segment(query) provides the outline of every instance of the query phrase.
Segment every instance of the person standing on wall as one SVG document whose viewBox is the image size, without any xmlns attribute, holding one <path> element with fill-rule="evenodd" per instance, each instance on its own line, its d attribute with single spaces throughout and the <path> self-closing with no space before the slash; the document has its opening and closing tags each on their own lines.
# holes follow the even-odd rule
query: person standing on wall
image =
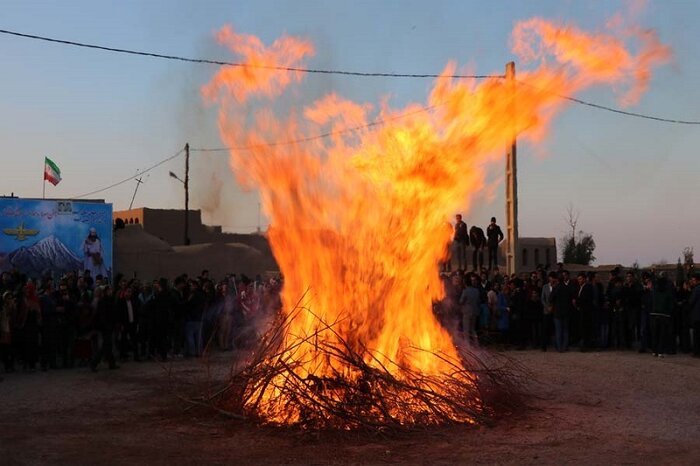
<svg viewBox="0 0 700 466">
<path fill-rule="evenodd" d="M 487 237 L 488 255 L 488 266 L 489 270 L 493 270 L 498 264 L 498 247 L 500 243 L 504 238 L 504 235 L 500 227 L 496 223 L 496 218 L 492 217 L 486 232 Z"/>
<path fill-rule="evenodd" d="M 466 249 L 469 244 L 469 238 L 467 226 L 463 220 L 461 215 L 457 213 L 454 229 L 453 244 L 454 254 L 457 258 L 458 270 L 466 271 L 467 264 L 466 253 Z"/>
<path fill-rule="evenodd" d="M 469 238 L 473 251 L 472 257 L 473 261 L 473 271 L 480 271 L 483 266 L 483 249 L 486 244 L 486 238 L 483 229 L 473 224 L 469 231 Z"/>
</svg>

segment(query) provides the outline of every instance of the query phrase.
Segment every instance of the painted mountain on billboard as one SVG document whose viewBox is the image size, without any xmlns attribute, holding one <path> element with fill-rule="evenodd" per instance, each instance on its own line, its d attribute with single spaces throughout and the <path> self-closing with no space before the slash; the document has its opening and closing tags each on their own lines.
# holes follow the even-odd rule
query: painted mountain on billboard
<svg viewBox="0 0 700 466">
<path fill-rule="evenodd" d="M 78 271 L 82 269 L 83 265 L 82 261 L 66 246 L 54 235 L 50 235 L 29 247 L 22 247 L 10 253 L 8 257 L 10 264 L 30 276 L 38 276 L 49 270 L 59 272 Z"/>
</svg>

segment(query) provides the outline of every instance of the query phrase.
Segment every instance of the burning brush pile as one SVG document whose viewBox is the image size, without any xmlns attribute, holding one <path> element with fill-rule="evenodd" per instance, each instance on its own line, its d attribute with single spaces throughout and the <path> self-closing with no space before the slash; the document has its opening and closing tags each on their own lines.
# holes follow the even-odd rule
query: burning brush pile
<svg viewBox="0 0 700 466">
<path fill-rule="evenodd" d="M 259 190 L 264 210 L 271 220 L 268 237 L 285 279 L 281 313 L 243 369 L 235 373 L 218 398 L 222 409 L 270 424 L 325 428 L 378 430 L 422 425 L 487 422 L 517 391 L 519 372 L 505 360 L 469 347 L 442 328 L 432 313 L 432 304 L 445 296 L 436 265 L 444 258 L 451 233 L 445 223 L 456 211 L 466 211 L 474 198 L 485 191 L 488 168 L 503 157 L 504 146 L 515 138 L 537 142 L 545 135 L 551 117 L 567 102 L 560 96 L 571 95 L 593 84 L 610 83 L 625 90 L 622 103 L 633 103 L 647 87 L 651 69 L 671 56 L 652 32 L 629 28 L 618 17 L 601 34 L 588 34 L 576 28 L 533 19 L 515 25 L 512 50 L 534 69 L 519 73 L 518 81 L 495 78 L 480 81 L 452 79 L 457 67 L 450 62 L 430 92 L 425 106 L 412 104 L 400 109 L 350 101 L 332 93 L 308 105 L 285 111 L 308 75 L 296 70 L 315 52 L 311 42 L 285 35 L 267 47 L 256 37 L 237 33 L 225 26 L 216 38 L 251 67 L 223 67 L 202 90 L 205 100 L 218 105 L 221 138 L 231 149 L 230 164 L 240 183 Z M 633 53 L 619 37 L 635 42 Z"/>
<path fill-rule="evenodd" d="M 293 312 L 281 315 L 242 370 L 235 374 L 225 389 L 223 407 L 228 412 L 247 413 L 263 421 L 280 425 L 296 425 L 310 429 L 329 428 L 338 429 L 393 430 L 419 425 L 488 422 L 499 407 L 504 413 L 518 406 L 519 378 L 525 372 L 506 358 L 499 358 L 498 364 L 489 365 L 477 358 L 476 354 L 465 350 L 456 355 L 430 351 L 414 346 L 407 340 L 397 360 L 393 360 L 356 342 L 352 343 L 342 335 L 342 322 L 328 323 L 308 309 L 298 306 Z M 294 336 L 291 330 L 294 319 L 308 313 L 318 324 L 314 332 L 306 336 Z M 442 367 L 431 370 L 420 369 L 418 360 Z"/>
</svg>

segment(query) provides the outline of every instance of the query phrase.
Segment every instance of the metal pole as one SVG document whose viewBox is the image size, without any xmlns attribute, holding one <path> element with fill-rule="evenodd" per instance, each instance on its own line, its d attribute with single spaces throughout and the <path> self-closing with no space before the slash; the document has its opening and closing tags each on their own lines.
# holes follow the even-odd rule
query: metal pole
<svg viewBox="0 0 700 466">
<path fill-rule="evenodd" d="M 518 210 L 517 187 L 517 141 L 514 127 L 513 132 L 511 136 L 506 149 L 506 219 L 507 223 L 506 228 L 506 268 L 508 274 L 517 273 L 518 267 Z M 510 113 L 514 118 L 516 113 L 515 102 L 515 62 L 510 62 L 506 64 L 506 85 L 509 86 L 510 94 Z"/>
<path fill-rule="evenodd" d="M 184 226 L 185 230 L 184 237 L 184 245 L 190 245 L 189 230 L 189 160 L 190 154 L 189 143 L 186 143 L 185 148 L 185 153 L 186 157 L 185 162 L 185 176 L 184 180 L 185 198 L 185 221 Z"/>
<path fill-rule="evenodd" d="M 142 179 L 143 178 L 136 178 L 135 180 L 137 183 L 129 208 L 130 211 L 132 209 L 134 200 L 140 184 L 143 182 Z"/>
</svg>

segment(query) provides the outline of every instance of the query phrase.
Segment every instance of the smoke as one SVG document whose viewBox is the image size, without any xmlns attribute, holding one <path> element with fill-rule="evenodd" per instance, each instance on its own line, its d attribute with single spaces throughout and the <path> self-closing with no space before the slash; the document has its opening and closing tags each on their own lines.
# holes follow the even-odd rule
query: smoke
<svg viewBox="0 0 700 466">
<path fill-rule="evenodd" d="M 220 137 L 217 128 L 217 109 L 207 103 L 206 93 L 201 84 L 209 82 L 218 69 L 199 65 L 191 65 L 181 75 L 181 97 L 176 114 L 177 124 L 183 137 L 182 143 L 189 142 L 191 148 L 190 171 L 190 184 L 191 208 L 202 210 L 204 223 L 224 226 L 224 230 L 245 233 L 255 231 L 258 226 L 265 230 L 269 222 L 264 212 L 259 212 L 260 197 L 258 191 L 253 189 L 245 173 L 239 171 L 236 177 L 231 169 L 228 151 L 202 152 L 195 150 L 202 148 L 221 148 L 225 146 Z M 315 75 L 307 77 L 294 92 L 285 93 L 274 102 L 274 113 L 279 114 L 294 114 L 297 110 L 329 93 L 336 83 L 333 75 Z M 201 37 L 195 46 L 194 56 L 212 57 L 228 61 L 238 61 L 240 56 L 230 54 L 228 50 L 213 41 L 213 37 L 225 38 L 234 33 L 230 27 Z M 238 106 L 241 120 L 246 122 L 245 126 L 254 125 L 254 116 L 262 107 L 255 99 Z M 333 67 L 333 55 L 328 49 L 320 50 L 314 61 L 321 67 Z M 327 38 L 324 30 L 313 31 L 314 37 Z M 249 40 L 241 47 L 251 47 L 250 36 L 245 36 Z M 172 169 L 179 174 L 182 169 L 179 165 Z M 222 70 L 233 70 L 241 68 L 223 68 Z M 285 73 L 274 73 L 278 77 Z M 264 107 L 269 108 L 269 102 Z M 279 142 L 271 140 L 265 142 Z"/>
</svg>

